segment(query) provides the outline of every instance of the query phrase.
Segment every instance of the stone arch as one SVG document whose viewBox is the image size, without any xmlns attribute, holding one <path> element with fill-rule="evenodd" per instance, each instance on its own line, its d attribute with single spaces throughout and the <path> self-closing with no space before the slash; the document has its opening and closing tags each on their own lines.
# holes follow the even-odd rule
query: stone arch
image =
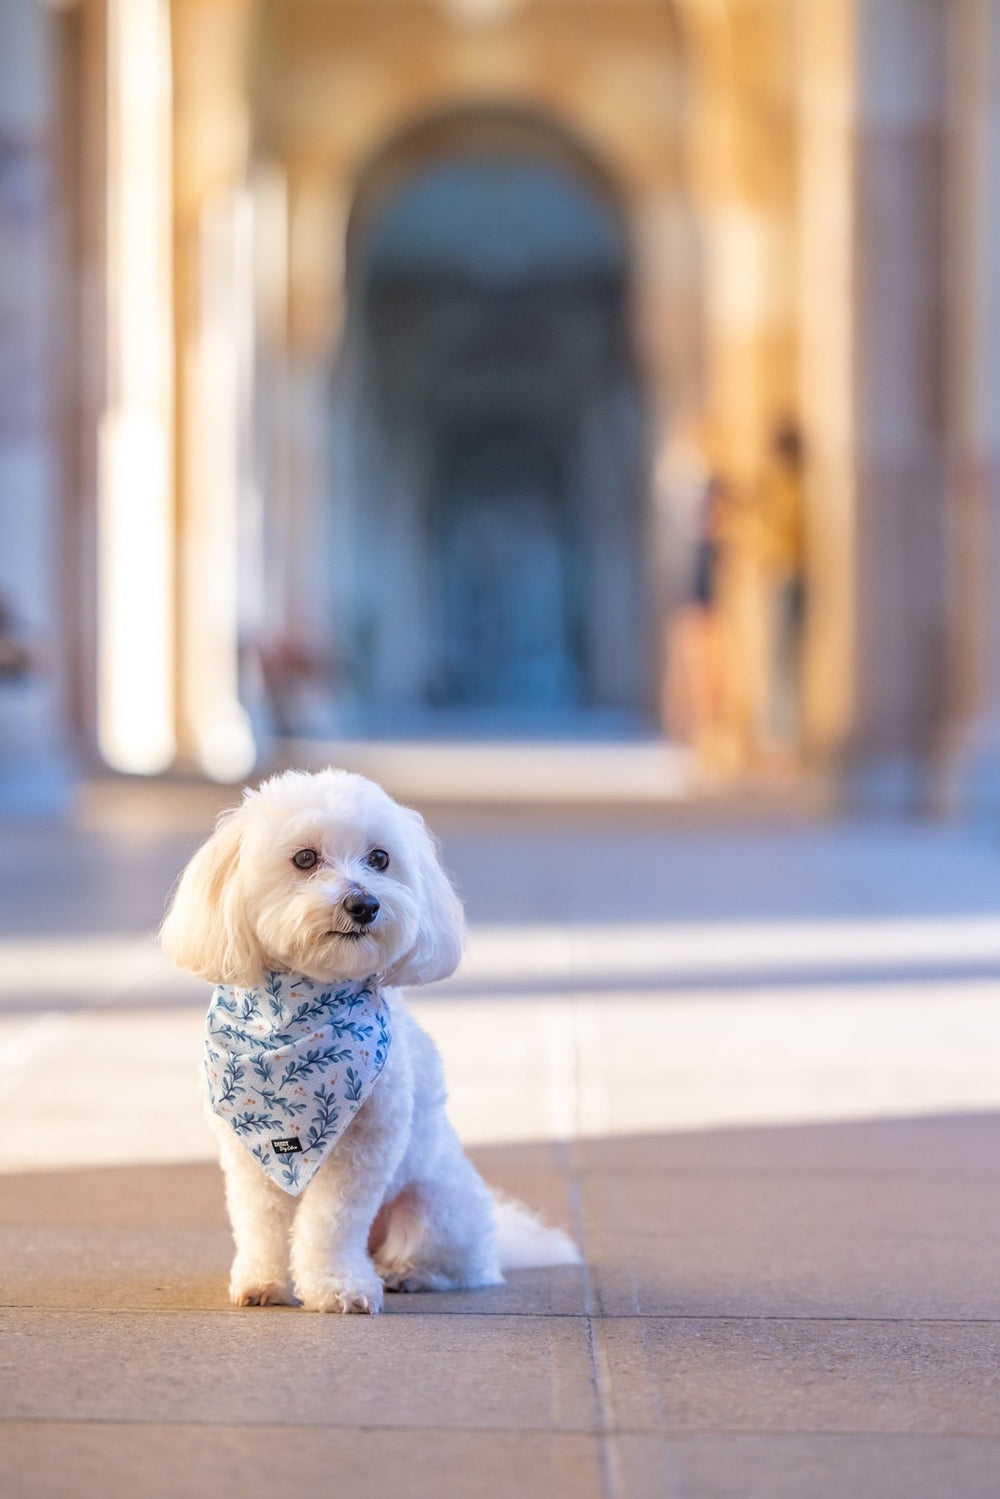
<svg viewBox="0 0 1000 1499">
<path fill-rule="evenodd" d="M 630 251 L 625 221 L 608 174 L 566 131 L 539 115 L 493 107 L 451 111 L 421 120 L 378 150 L 358 177 L 347 237 L 347 319 L 335 381 L 338 469 L 334 500 L 341 516 L 341 617 L 356 732 L 400 730 L 574 732 L 639 725 L 651 699 L 644 602 L 645 445 L 640 384 L 631 344 L 628 307 Z"/>
<path fill-rule="evenodd" d="M 612 171 L 593 150 L 559 120 L 541 109 L 494 104 L 477 104 L 433 110 L 398 127 L 368 155 L 356 174 L 346 235 L 348 271 L 379 209 L 407 179 L 438 161 L 451 156 L 541 161 L 581 181 L 626 234 L 625 217 Z"/>
</svg>

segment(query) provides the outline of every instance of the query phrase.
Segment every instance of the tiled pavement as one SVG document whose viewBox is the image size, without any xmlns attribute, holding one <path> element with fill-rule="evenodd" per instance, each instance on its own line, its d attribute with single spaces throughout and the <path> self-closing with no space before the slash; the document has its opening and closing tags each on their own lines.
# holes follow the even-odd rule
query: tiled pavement
<svg viewBox="0 0 1000 1499">
<path fill-rule="evenodd" d="M 916 828 L 701 828 L 672 819 L 447 813 L 436 821 L 474 923 L 468 963 L 458 978 L 415 999 L 446 1055 L 456 1120 L 486 1176 L 578 1235 L 587 1267 L 522 1273 L 497 1290 L 448 1296 L 391 1297 L 382 1319 L 330 1319 L 284 1309 L 230 1310 L 223 1297 L 229 1245 L 218 1175 L 198 1112 L 195 1073 L 204 991 L 163 968 L 146 936 L 194 832 L 112 814 L 98 828 L 9 830 L 0 836 L 4 886 L 0 928 L 0 1419 L 0 1492 L 12 1499 L 299 1495 L 660 1499 L 996 1499 L 1000 1483 L 1000 835 Z"/>
</svg>

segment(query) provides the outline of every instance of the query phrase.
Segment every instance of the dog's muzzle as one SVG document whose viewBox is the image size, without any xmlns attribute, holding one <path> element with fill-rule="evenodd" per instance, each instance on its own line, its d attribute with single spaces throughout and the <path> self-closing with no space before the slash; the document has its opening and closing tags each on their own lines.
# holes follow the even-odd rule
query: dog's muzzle
<svg viewBox="0 0 1000 1499">
<path fill-rule="evenodd" d="M 370 926 L 380 910 L 380 902 L 373 896 L 367 892 L 360 889 L 355 889 L 346 896 L 342 903 L 342 908 L 355 924 L 362 927 Z"/>
</svg>

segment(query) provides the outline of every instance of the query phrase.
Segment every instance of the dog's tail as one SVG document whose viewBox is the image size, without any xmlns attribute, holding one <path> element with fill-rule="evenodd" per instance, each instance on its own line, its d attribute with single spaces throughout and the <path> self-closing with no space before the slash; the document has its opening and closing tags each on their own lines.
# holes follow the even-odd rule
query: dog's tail
<svg viewBox="0 0 1000 1499">
<path fill-rule="evenodd" d="M 519 1202 L 494 1191 L 493 1196 L 499 1260 L 502 1271 L 581 1263 L 581 1255 L 575 1244 L 563 1230 L 544 1225 L 532 1211 Z"/>
</svg>

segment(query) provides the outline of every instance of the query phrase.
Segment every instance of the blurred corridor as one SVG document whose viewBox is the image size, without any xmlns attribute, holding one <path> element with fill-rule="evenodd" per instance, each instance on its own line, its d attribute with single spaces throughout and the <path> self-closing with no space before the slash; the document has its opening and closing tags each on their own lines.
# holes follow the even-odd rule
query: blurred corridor
<svg viewBox="0 0 1000 1499">
<path fill-rule="evenodd" d="M 999 672 L 996 572 L 998 454 L 996 14 L 983 0 L 713 0 L 83 0 L 52 7 L 6 0 L 0 29 L 0 806 L 59 804 L 74 773 L 98 765 L 141 776 L 176 770 L 234 784 L 262 765 L 311 758 L 372 760 L 385 742 L 658 745 L 666 736 L 679 767 L 670 796 L 819 782 L 851 806 L 969 808 L 996 806 Z"/>
</svg>

